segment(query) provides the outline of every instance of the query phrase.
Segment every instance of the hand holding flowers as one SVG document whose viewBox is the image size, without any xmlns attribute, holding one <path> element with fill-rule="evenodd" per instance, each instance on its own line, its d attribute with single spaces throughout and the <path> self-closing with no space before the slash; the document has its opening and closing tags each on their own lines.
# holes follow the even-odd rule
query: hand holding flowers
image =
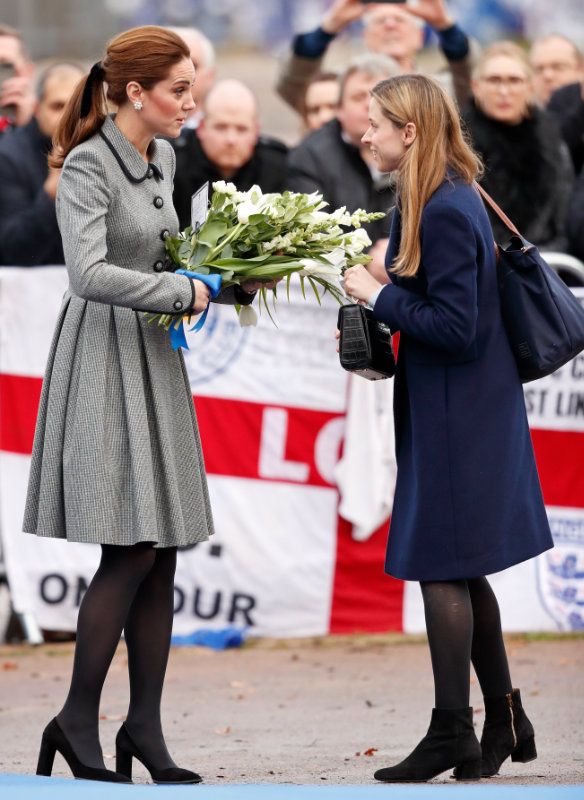
<svg viewBox="0 0 584 800">
<path fill-rule="evenodd" d="M 260 310 L 262 302 L 273 320 L 266 294 L 271 290 L 275 301 L 277 293 L 276 283 L 285 278 L 288 296 L 291 276 L 298 273 L 304 297 L 306 281 L 320 304 L 323 294 L 329 293 L 342 303 L 344 296 L 339 282 L 345 269 L 352 266 L 366 264 L 371 258 L 363 251 L 372 243 L 361 224 L 384 217 L 383 213 L 368 213 L 360 209 L 351 214 L 343 207 L 329 214 L 322 210 L 327 206 L 320 193 L 304 194 L 291 192 L 263 194 L 257 185 L 246 192 L 239 192 L 233 184 L 220 181 L 213 183 L 214 190 L 207 219 L 197 231 L 188 228 L 177 236 L 166 238 L 167 252 L 177 267 L 202 276 L 220 275 L 222 289 L 236 284 L 248 291 L 258 290 Z M 182 325 L 182 315 L 155 315 L 152 319 L 167 328 Z M 254 324 L 258 321 L 254 310 L 247 306 L 235 306 L 242 324 Z"/>
</svg>

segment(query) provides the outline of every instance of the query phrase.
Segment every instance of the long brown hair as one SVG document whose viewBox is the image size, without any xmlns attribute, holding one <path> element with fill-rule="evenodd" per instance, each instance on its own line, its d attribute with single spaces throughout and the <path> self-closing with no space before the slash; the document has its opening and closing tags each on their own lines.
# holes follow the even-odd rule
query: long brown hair
<svg viewBox="0 0 584 800">
<path fill-rule="evenodd" d="M 479 158 L 471 148 L 461 128 L 458 111 L 454 102 L 434 79 L 418 74 L 408 74 L 394 77 L 380 82 L 370 92 L 380 106 L 383 114 L 398 128 L 404 128 L 409 121 L 415 124 L 417 133 L 413 142 L 405 153 L 397 174 L 397 190 L 402 212 L 402 231 L 399 252 L 390 270 L 405 277 L 414 276 L 418 272 L 421 256 L 420 225 L 423 209 L 431 196 L 445 179 L 449 168 L 470 185 L 481 172 L 482 166 Z"/>
<path fill-rule="evenodd" d="M 137 81 L 146 91 L 167 77 L 172 67 L 184 58 L 190 58 L 190 52 L 185 42 L 175 33 L 159 26 L 143 26 L 128 30 L 116 36 L 108 43 L 105 56 L 78 84 L 64 111 L 53 139 L 53 148 L 49 161 L 52 167 L 61 168 L 65 158 L 74 147 L 91 137 L 101 128 L 108 112 L 107 99 L 118 108 L 127 102 L 126 86 L 131 81 Z M 86 113 L 82 116 L 84 95 L 87 107 L 83 109 Z"/>
</svg>

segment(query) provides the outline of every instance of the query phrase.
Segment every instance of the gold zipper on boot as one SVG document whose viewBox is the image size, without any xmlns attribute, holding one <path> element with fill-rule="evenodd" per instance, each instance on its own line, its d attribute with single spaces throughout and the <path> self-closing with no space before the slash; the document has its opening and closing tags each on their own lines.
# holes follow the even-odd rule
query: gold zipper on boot
<svg viewBox="0 0 584 800">
<path fill-rule="evenodd" d="M 512 693 L 506 695 L 508 703 L 510 712 L 511 720 L 511 727 L 513 738 L 513 744 L 514 750 L 517 746 L 517 738 L 515 728 L 515 721 L 513 708 L 513 704 Z"/>
</svg>

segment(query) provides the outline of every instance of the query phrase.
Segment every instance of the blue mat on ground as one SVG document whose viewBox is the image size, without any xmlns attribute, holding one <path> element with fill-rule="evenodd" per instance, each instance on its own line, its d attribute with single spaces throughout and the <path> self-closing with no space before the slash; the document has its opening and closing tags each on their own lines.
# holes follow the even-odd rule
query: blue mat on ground
<svg viewBox="0 0 584 800">
<path fill-rule="evenodd" d="M 556 786 L 528 785 L 507 785 L 494 781 L 487 784 L 458 784 L 448 785 L 438 784 L 408 785 L 338 785 L 248 784 L 179 786 L 134 785 L 126 786 L 88 781 L 5 774 L 0 774 L 0 798 L 8 800 L 103 800 L 168 800 L 190 797 L 195 794 L 203 800 L 379 800 L 389 794 L 401 800 L 427 800 L 430 796 L 445 800 L 525 800 L 529 792 L 529 800 L 584 800 L 584 785 Z"/>
</svg>

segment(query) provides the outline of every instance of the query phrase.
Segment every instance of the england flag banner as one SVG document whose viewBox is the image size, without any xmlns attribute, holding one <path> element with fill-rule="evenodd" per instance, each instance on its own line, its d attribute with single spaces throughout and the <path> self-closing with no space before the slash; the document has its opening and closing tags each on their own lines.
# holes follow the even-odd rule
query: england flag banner
<svg viewBox="0 0 584 800">
<path fill-rule="evenodd" d="M 305 297 L 294 283 L 289 303 L 281 297 L 276 306 L 276 327 L 264 311 L 256 328 L 240 328 L 234 308 L 213 304 L 203 330 L 189 336 L 185 357 L 202 438 L 216 532 L 209 541 L 180 551 L 175 586 L 175 634 L 186 635 L 201 629 L 239 628 L 254 636 L 309 636 L 335 633 L 425 630 L 419 585 L 401 582 L 382 573 L 395 476 L 391 406 L 392 380 L 373 383 L 349 376 L 339 366 L 334 337 L 338 305 L 330 299 L 319 308 L 313 295 Z M 74 630 L 81 600 L 99 560 L 99 546 L 71 543 L 21 533 L 34 429 L 44 370 L 58 308 L 68 283 L 64 267 L 0 270 L 0 533 L 13 606 L 19 612 L 31 615 L 44 630 Z M 553 375 L 525 386 L 525 397 L 542 486 L 555 543 L 553 551 L 490 578 L 500 600 L 505 630 L 582 630 L 584 624 L 584 360 L 582 354 Z"/>
</svg>

